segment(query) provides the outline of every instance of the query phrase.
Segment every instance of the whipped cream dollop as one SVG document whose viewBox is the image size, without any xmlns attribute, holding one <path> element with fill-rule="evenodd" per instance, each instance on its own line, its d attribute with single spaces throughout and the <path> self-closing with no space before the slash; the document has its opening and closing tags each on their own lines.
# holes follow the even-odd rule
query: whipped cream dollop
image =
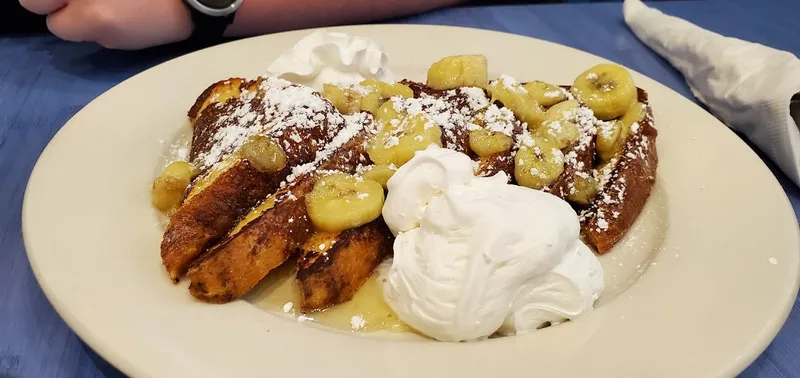
<svg viewBox="0 0 800 378">
<path fill-rule="evenodd" d="M 474 177 L 472 162 L 468 156 L 454 151 L 433 146 L 419 152 L 388 181 L 388 193 L 383 210 L 383 217 L 395 236 L 394 257 L 380 268 L 385 300 L 405 323 L 426 335 L 442 341 L 464 341 L 481 339 L 495 333 L 516 334 L 534 330 L 546 323 L 556 324 L 590 312 L 603 287 L 603 270 L 597 258 L 579 239 L 579 219 L 568 203 L 550 194 L 510 184 L 505 172 L 489 177 Z"/>
<path fill-rule="evenodd" d="M 309 86 L 318 90 L 326 83 L 333 83 L 339 85 L 354 85 L 368 78 L 374 78 L 386 82 L 395 82 L 395 76 L 388 68 L 388 57 L 380 45 L 368 39 L 349 35 L 344 33 L 328 32 L 324 30 L 320 30 L 309 35 L 300 40 L 289 50 L 279 56 L 266 70 L 272 74 L 295 83 Z"/>
</svg>

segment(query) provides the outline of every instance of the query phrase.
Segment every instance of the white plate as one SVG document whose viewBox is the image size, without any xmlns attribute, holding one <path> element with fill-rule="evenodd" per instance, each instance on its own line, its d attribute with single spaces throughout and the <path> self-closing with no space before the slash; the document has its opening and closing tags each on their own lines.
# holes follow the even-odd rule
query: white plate
<svg viewBox="0 0 800 378">
<path fill-rule="evenodd" d="M 61 316 L 89 345 L 125 373 L 133 376 L 242 377 L 246 376 L 395 377 L 437 376 L 458 377 L 515 376 L 602 377 L 711 377 L 735 375 L 749 364 L 768 344 L 784 322 L 797 293 L 800 241 L 795 215 L 778 183 L 756 155 L 735 135 L 708 113 L 663 85 L 634 72 L 635 83 L 649 92 L 659 134 L 657 143 L 660 160 L 656 190 L 643 215 L 620 246 L 601 258 L 613 283 L 597 309 L 587 317 L 527 335 L 463 344 L 401 341 L 337 333 L 282 319 L 243 301 L 214 306 L 194 300 L 183 285 L 172 286 L 158 258 L 161 229 L 149 201 L 149 189 L 168 143 L 176 136 L 194 99 L 212 82 L 232 76 L 254 77 L 308 30 L 243 40 L 194 53 L 157 66 L 124 82 L 90 103 L 63 127 L 44 151 L 32 174 L 25 199 L 23 221 L 26 248 L 38 281 Z M 526 37 L 470 29 L 427 26 L 364 26 L 339 29 L 353 34 L 372 38 L 385 46 L 396 74 L 422 80 L 429 65 L 443 55 L 481 53 L 489 58 L 491 74 L 507 73 L 525 80 L 539 79 L 558 84 L 570 84 L 575 76 L 602 59 L 583 52 Z"/>
</svg>

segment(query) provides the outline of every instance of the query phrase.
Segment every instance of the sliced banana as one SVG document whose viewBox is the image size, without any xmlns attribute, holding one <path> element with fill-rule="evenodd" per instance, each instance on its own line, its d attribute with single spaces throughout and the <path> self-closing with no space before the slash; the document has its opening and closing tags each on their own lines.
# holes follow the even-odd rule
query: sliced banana
<svg viewBox="0 0 800 378">
<path fill-rule="evenodd" d="M 529 127 L 539 125 L 544 119 L 544 112 L 541 107 L 528 92 L 528 91 L 513 79 L 508 77 L 503 77 L 490 83 L 487 89 L 492 97 L 492 103 L 496 100 L 501 102 L 504 106 L 512 111 L 519 121 L 528 123 Z"/>
<path fill-rule="evenodd" d="M 400 83 L 393 83 L 391 84 L 371 78 L 363 80 L 359 85 L 363 87 L 369 87 L 373 89 L 373 91 L 380 93 L 381 96 L 388 99 L 395 96 L 399 96 L 405 98 L 411 98 L 414 94 L 412 89 L 405 85 Z"/>
<path fill-rule="evenodd" d="M 513 140 L 511 137 L 499 132 L 493 132 L 482 128 L 471 131 L 468 138 L 470 149 L 481 157 L 486 157 L 508 151 L 512 148 Z"/>
<path fill-rule="evenodd" d="M 574 190 L 568 194 L 568 200 L 583 205 L 588 205 L 598 193 L 598 184 L 595 178 L 587 174 L 576 174 L 573 184 Z"/>
<path fill-rule="evenodd" d="M 619 121 L 612 121 L 599 124 L 597 128 L 596 149 L 597 154 L 601 161 L 605 162 L 609 160 L 619 152 L 620 152 L 624 144 L 625 138 L 623 134 L 623 124 Z"/>
<path fill-rule="evenodd" d="M 535 189 L 541 189 L 557 180 L 564 170 L 564 156 L 560 149 L 544 140 L 536 139 L 533 146 L 524 145 L 520 147 L 515 156 L 515 169 L 514 173 L 518 184 L 527 187 Z"/>
<path fill-rule="evenodd" d="M 396 166 L 392 164 L 376 164 L 367 169 L 363 174 L 364 179 L 372 180 L 377 182 L 387 189 L 387 184 L 389 180 L 394 174 L 397 170 Z"/>
<path fill-rule="evenodd" d="M 340 113 L 347 114 L 353 114 L 359 112 L 361 105 L 361 96 L 352 89 L 342 88 L 332 84 L 324 84 L 323 87 L 322 96 L 329 100 Z"/>
<path fill-rule="evenodd" d="M 525 84 L 524 87 L 535 101 L 544 107 L 550 107 L 556 104 L 567 100 L 567 95 L 564 89 L 551 84 L 540 81 L 534 81 Z"/>
<path fill-rule="evenodd" d="M 348 87 L 340 87 L 330 84 L 324 84 L 322 95 L 330 101 L 341 112 L 345 114 L 353 114 L 361 111 L 365 111 L 374 114 L 378 111 L 379 107 L 388 99 L 395 96 L 400 96 L 406 98 L 413 97 L 413 90 L 404 84 L 398 83 L 390 84 L 374 79 L 366 79 L 357 85 Z"/>
<path fill-rule="evenodd" d="M 541 139 L 545 139 L 555 147 L 561 150 L 573 145 L 580 137 L 580 133 L 576 124 L 569 121 L 563 120 L 561 121 L 545 121 L 537 131 L 536 135 Z"/>
<path fill-rule="evenodd" d="M 367 79 L 358 84 L 363 88 L 369 88 L 369 92 L 361 98 L 360 110 L 376 114 L 380 106 L 388 99 L 394 96 L 399 96 L 405 98 L 413 97 L 413 91 L 409 87 L 399 83 L 390 84 L 374 79 Z"/>
<path fill-rule="evenodd" d="M 640 122 L 646 114 L 646 107 L 641 103 L 635 101 L 621 118 L 617 120 L 608 122 L 600 123 L 597 128 L 596 151 L 602 162 L 608 161 L 623 150 L 625 143 L 632 132 L 631 127 L 633 123 Z"/>
<path fill-rule="evenodd" d="M 375 114 L 375 119 L 378 123 L 383 124 L 390 124 L 394 120 L 400 121 L 400 120 L 404 114 L 395 109 L 394 103 L 392 101 L 388 101 L 381 105 Z"/>
<path fill-rule="evenodd" d="M 177 161 L 168 165 L 154 181 L 152 185 L 151 199 L 154 206 L 159 210 L 165 213 L 169 213 L 174 211 L 180 206 L 184 199 L 187 189 L 196 173 L 193 167 L 188 162 L 182 161 Z"/>
<path fill-rule="evenodd" d="M 545 120 L 550 121 L 558 121 L 565 120 L 573 122 L 577 119 L 577 110 L 580 104 L 575 100 L 567 100 L 569 101 L 564 101 L 550 107 L 545 113 Z"/>
<path fill-rule="evenodd" d="M 442 90 L 453 89 L 466 86 L 471 86 L 485 88 L 488 82 L 488 63 L 485 57 L 481 55 L 460 55 L 446 57 L 432 64 L 427 73 L 427 85 L 433 89 Z"/>
<path fill-rule="evenodd" d="M 540 126 L 534 129 L 534 134 L 543 139 L 547 139 L 554 144 L 556 148 L 563 149 L 571 145 L 577 141 L 580 136 L 579 129 L 575 123 L 577 119 L 577 110 L 579 106 L 578 102 L 574 100 L 569 100 L 558 103 L 549 108 L 545 113 L 545 119 Z"/>
<path fill-rule="evenodd" d="M 319 178 L 312 190 L 305 198 L 306 208 L 310 219 L 316 228 L 321 231 L 332 232 L 337 232 L 358 227 L 374 220 L 380 216 L 384 201 L 384 188 L 377 182 L 341 173 L 336 173 Z"/>
<path fill-rule="evenodd" d="M 285 168 L 287 163 L 287 158 L 283 149 L 276 141 L 269 137 L 260 135 L 256 135 L 250 137 L 242 146 L 238 151 L 239 155 L 246 159 L 256 170 L 266 173 L 271 172 L 277 172 Z"/>
<path fill-rule="evenodd" d="M 382 128 L 375 137 L 370 140 L 367 151 L 372 161 L 377 164 L 393 164 L 398 168 L 411 159 L 417 151 L 422 150 L 433 144 L 442 146 L 441 138 L 442 134 L 441 129 L 432 122 L 424 115 L 420 113 L 412 116 L 400 114 L 399 119 L 394 119 L 387 123 L 382 123 Z"/>
<path fill-rule="evenodd" d="M 637 98 L 637 89 L 629 72 L 624 68 L 615 64 L 600 64 L 589 69 L 578 76 L 575 80 L 571 89 L 573 95 L 592 110 L 597 118 L 601 120 L 610 120 L 622 116 Z"/>
<path fill-rule="evenodd" d="M 646 114 L 646 106 L 638 101 L 633 103 L 625 113 L 619 120 L 622 124 L 626 130 L 630 130 L 632 125 L 632 124 L 640 122 L 643 120 Z"/>
</svg>

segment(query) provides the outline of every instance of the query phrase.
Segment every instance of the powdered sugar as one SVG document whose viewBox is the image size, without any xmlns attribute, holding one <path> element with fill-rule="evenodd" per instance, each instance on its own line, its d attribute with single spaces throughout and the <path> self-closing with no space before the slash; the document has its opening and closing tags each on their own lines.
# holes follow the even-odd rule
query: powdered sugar
<svg viewBox="0 0 800 378">
<path fill-rule="evenodd" d="M 477 114 L 473 122 L 482 123 L 485 129 L 489 131 L 503 134 L 507 136 L 512 136 L 515 126 L 519 124 L 514 115 L 508 108 L 499 108 L 497 105 L 493 104 L 486 108 L 486 110 Z M 469 129 L 472 125 L 468 125 Z"/>
<path fill-rule="evenodd" d="M 505 74 L 501 74 L 497 81 L 501 83 L 505 89 L 522 93 L 529 93 L 522 85 L 520 85 L 514 77 Z"/>
<path fill-rule="evenodd" d="M 335 126 L 343 125 L 344 120 L 338 112 L 333 111 L 332 106 L 309 87 L 297 85 L 276 77 L 262 77 L 257 91 L 243 91 L 240 97 L 240 102 L 227 114 L 219 117 L 217 121 L 219 127 L 211 139 L 211 145 L 209 149 L 198 156 L 194 163 L 201 169 L 209 168 L 237 149 L 251 136 L 260 135 L 280 137 L 287 128 L 309 128 L 319 127 L 325 116 L 332 129 L 339 129 Z M 253 109 L 254 101 L 260 101 L 261 112 Z M 292 134 L 290 138 L 295 141 L 300 137 Z M 264 95 L 257 98 L 258 93 Z"/>
<path fill-rule="evenodd" d="M 294 167 L 281 186 L 283 187 L 287 183 L 292 182 L 301 176 L 311 172 L 319 166 L 323 162 L 329 159 L 332 154 L 365 128 L 366 125 L 372 125 L 372 116 L 367 113 L 356 113 L 358 114 L 344 116 L 345 127 L 324 147 L 316 153 L 315 159 L 311 162 Z"/>
<path fill-rule="evenodd" d="M 480 88 L 460 88 L 460 89 L 447 91 L 440 97 L 423 94 L 416 98 L 410 98 L 394 97 L 390 99 L 395 110 L 399 113 L 404 113 L 411 117 L 422 116 L 425 120 L 425 129 L 438 126 L 444 134 L 446 143 L 445 148 L 458 149 L 459 145 L 453 144 L 457 139 L 456 135 L 459 130 L 467 129 L 469 124 L 476 113 L 488 105 L 489 100 Z M 395 141 L 390 139 L 386 141 L 386 146 L 394 145 Z M 403 125 L 399 125 L 401 129 Z"/>
<path fill-rule="evenodd" d="M 351 317 L 351 328 L 354 330 L 358 330 L 363 328 L 366 326 L 366 322 L 365 318 L 360 315 L 355 315 Z"/>
</svg>

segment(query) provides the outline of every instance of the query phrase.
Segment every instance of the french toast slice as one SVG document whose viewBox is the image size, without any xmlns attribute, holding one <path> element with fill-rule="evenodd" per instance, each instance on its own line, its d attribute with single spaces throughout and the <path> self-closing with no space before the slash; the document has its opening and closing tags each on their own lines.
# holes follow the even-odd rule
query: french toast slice
<svg viewBox="0 0 800 378">
<path fill-rule="evenodd" d="M 310 179 L 301 180 L 299 185 L 293 187 L 291 194 L 276 200 L 274 207 L 264 209 L 263 213 L 243 227 L 240 232 L 211 248 L 192 263 L 187 273 L 187 277 L 191 282 L 189 290 L 194 297 L 213 303 L 226 303 L 243 295 L 251 289 L 270 271 L 285 262 L 313 233 L 314 228 L 307 213 L 303 199 L 305 193 L 310 192 L 313 187 L 314 180 Z"/>
<path fill-rule="evenodd" d="M 314 159 L 316 152 L 329 142 L 343 128 L 344 120 L 332 104 L 311 90 L 274 78 L 261 79 L 247 82 L 236 79 L 220 82 L 207 89 L 195 103 L 189 115 L 196 115 L 190 157 L 195 165 L 202 173 L 195 179 L 183 204 L 170 219 L 161 246 L 162 262 L 171 278 L 175 283 L 184 275 L 193 260 L 230 230 L 243 215 L 270 194 L 275 192 L 291 171 L 288 167 L 302 165 Z M 235 151 L 252 135 L 266 135 L 281 146 L 286 156 L 286 168 L 277 171 L 261 172 L 244 158 L 237 157 Z"/>
<path fill-rule="evenodd" d="M 383 259 L 390 255 L 394 238 L 381 217 L 374 221 L 356 228 L 337 233 L 319 232 L 309 239 L 301 248 L 298 259 L 298 270 L 296 281 L 300 291 L 300 309 L 304 312 L 320 310 L 351 300 L 353 296 L 364 284 Z"/>
<path fill-rule="evenodd" d="M 242 78 L 237 77 L 217 82 L 211 85 L 202 92 L 190 109 L 187 114 L 190 120 L 194 123 L 202 112 L 210 105 L 216 103 L 223 103 L 232 98 L 237 98 L 241 96 L 242 89 L 253 86 L 254 82 L 248 81 Z"/>
<path fill-rule="evenodd" d="M 654 125 L 652 110 L 648 103 L 648 95 L 644 90 L 638 89 L 638 101 L 646 105 L 645 117 L 631 128 L 632 134 L 626 142 L 622 151 L 615 160 L 597 170 L 599 182 L 599 192 L 591 206 L 580 213 L 583 238 L 599 253 L 607 252 L 626 234 L 640 214 L 650 194 L 655 181 L 658 162 L 656 140 L 658 133 Z"/>
<path fill-rule="evenodd" d="M 171 218 L 162 240 L 161 249 L 162 262 L 173 281 L 177 283 L 192 261 L 204 250 L 206 246 L 226 233 L 244 213 L 249 208 L 255 203 L 270 194 L 270 187 L 276 187 L 286 172 L 275 174 L 265 174 L 252 167 L 247 160 L 240 160 L 223 172 L 205 189 L 192 196 Z"/>
<path fill-rule="evenodd" d="M 371 133 L 372 117 L 363 114 L 359 130 L 355 132 L 349 127 L 341 133 L 349 133 L 350 138 L 345 140 L 346 135 L 326 147 L 308 167 L 298 170 L 308 170 L 274 196 L 274 206 L 255 207 L 256 214 L 247 215 L 224 240 L 211 248 L 191 265 L 186 276 L 191 280 L 190 291 L 193 296 L 209 302 L 224 303 L 244 295 L 272 270 L 290 258 L 315 232 L 305 205 L 305 197 L 313 188 L 320 174 L 329 171 L 353 172 L 359 164 L 368 162 L 365 151 L 366 140 Z"/>
</svg>

